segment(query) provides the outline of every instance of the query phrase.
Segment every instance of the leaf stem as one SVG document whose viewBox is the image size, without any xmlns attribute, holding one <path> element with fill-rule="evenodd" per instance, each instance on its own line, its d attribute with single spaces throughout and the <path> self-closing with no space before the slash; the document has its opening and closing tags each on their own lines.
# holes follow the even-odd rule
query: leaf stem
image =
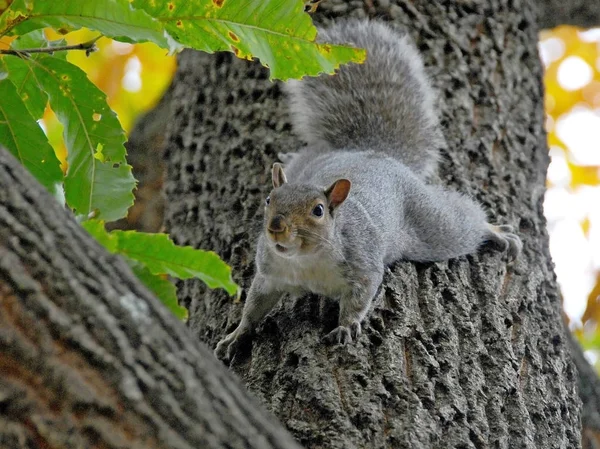
<svg viewBox="0 0 600 449">
<path fill-rule="evenodd" d="M 18 49 L 0 49 L 0 54 L 12 55 L 17 56 L 27 56 L 32 53 L 53 53 L 58 51 L 81 50 L 86 51 L 86 55 L 89 56 L 89 54 L 97 50 L 95 43 L 103 35 L 100 35 L 95 38 L 89 41 L 82 43 L 71 45 L 40 48 Z"/>
</svg>

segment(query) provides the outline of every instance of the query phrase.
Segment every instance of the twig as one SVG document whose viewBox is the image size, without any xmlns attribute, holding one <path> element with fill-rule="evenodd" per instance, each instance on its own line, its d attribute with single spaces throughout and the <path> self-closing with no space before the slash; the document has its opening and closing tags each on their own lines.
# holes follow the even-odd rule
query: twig
<svg viewBox="0 0 600 449">
<path fill-rule="evenodd" d="M 0 49 L 0 54 L 12 55 L 17 56 L 27 56 L 32 53 L 53 53 L 58 51 L 81 50 L 85 50 L 87 57 L 91 53 L 97 50 L 95 43 L 103 35 L 101 35 L 89 41 L 83 43 L 72 45 L 60 46 L 41 48 L 17 49 Z"/>
</svg>

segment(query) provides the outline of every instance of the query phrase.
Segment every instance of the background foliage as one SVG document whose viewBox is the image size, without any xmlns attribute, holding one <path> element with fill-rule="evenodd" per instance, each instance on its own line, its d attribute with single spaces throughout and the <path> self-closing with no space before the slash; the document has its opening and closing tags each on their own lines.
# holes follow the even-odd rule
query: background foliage
<svg viewBox="0 0 600 449">
<path fill-rule="evenodd" d="M 122 126 L 126 133 L 130 132 L 137 117 L 153 108 L 159 100 L 171 81 L 176 69 L 176 57 L 153 43 L 132 44 L 115 41 L 104 36 L 95 43 L 99 50 L 87 56 L 84 52 L 72 51 L 67 53 L 67 60 L 81 68 L 92 82 L 106 94 L 109 106 L 115 111 Z M 47 107 L 43 119 L 43 125 L 51 143 L 65 169 L 66 149 L 62 136 L 63 128 L 50 108 Z M 92 39 L 98 34 L 86 29 L 82 29 L 63 36 L 69 44 L 74 44 Z M 58 39 L 62 36 L 48 28 L 45 32 L 49 39 Z"/>
<path fill-rule="evenodd" d="M 563 296 L 563 303 L 572 328 L 586 350 L 586 354 L 600 371 L 598 360 L 600 353 L 600 249 L 600 29 L 585 30 L 563 26 L 550 31 L 543 32 L 540 37 L 540 53 L 546 69 L 545 73 L 547 125 L 551 162 L 548 172 L 548 190 L 545 203 L 545 209 L 551 240 L 551 250 Z"/>
</svg>

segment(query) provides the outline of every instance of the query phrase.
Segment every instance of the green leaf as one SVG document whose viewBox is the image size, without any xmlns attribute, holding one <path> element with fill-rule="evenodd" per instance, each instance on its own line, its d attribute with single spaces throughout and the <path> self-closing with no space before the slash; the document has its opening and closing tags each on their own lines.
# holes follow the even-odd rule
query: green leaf
<svg viewBox="0 0 600 449">
<path fill-rule="evenodd" d="M 43 185 L 52 193 L 56 195 L 63 177 L 58 160 L 44 133 L 29 112 L 11 81 L 5 79 L 0 81 L 0 144 L 4 145 L 33 175 Z"/>
<path fill-rule="evenodd" d="M 162 275 L 156 275 L 151 273 L 150 270 L 141 263 L 126 259 L 135 275 L 143 282 L 148 289 L 152 291 L 171 312 L 178 318 L 185 321 L 188 317 L 188 312 L 186 308 L 179 305 L 174 284 Z"/>
<path fill-rule="evenodd" d="M 178 305 L 175 286 L 162 275 L 158 275 L 151 273 L 145 265 L 141 262 L 136 261 L 125 256 L 126 261 L 132 269 L 134 273 L 146 286 L 150 290 L 171 310 L 174 315 L 181 319 L 187 319 L 187 309 Z M 124 255 L 118 247 L 119 243 L 118 235 L 106 231 L 104 222 L 100 220 L 87 220 L 81 224 L 95 239 L 111 253 Z"/>
<path fill-rule="evenodd" d="M 101 220 L 90 219 L 85 221 L 81 223 L 82 227 L 90 234 L 103 246 L 111 253 L 115 254 L 118 253 L 118 237 L 106 231 L 105 226 L 105 222 Z"/>
<path fill-rule="evenodd" d="M 65 197 L 69 206 L 75 209 L 76 213 L 87 216 L 91 214 L 95 217 L 104 219 L 108 221 L 114 221 L 126 216 L 128 208 L 133 204 L 134 198 L 132 191 L 136 183 L 131 171 L 131 166 L 123 163 L 119 164 L 113 164 L 109 162 L 103 163 L 91 157 L 81 155 L 77 161 L 80 171 L 70 170 L 74 166 L 69 166 L 65 180 Z"/>
<path fill-rule="evenodd" d="M 27 63 L 18 55 L 7 55 L 2 59 L 0 56 L 0 69 L 7 73 L 9 78 L 17 88 L 20 95 L 34 119 L 41 119 L 48 101 L 48 97 L 39 84 L 29 79 L 33 75 L 28 63 Z M 24 50 L 54 48 L 66 46 L 68 42 L 64 39 L 49 41 L 45 36 L 44 30 L 39 29 L 23 35 L 11 42 L 10 48 L 14 50 Z M 52 57 L 67 61 L 67 51 L 55 51 L 57 52 L 51 53 Z M 28 54 L 27 58 L 37 59 L 41 57 L 45 57 L 48 55 L 33 52 Z"/>
<path fill-rule="evenodd" d="M 9 0 L 6 4 L 0 4 L 0 37 L 6 34 L 11 29 L 15 27 L 20 23 L 26 20 L 26 16 L 18 8 L 14 8 L 15 5 L 11 5 L 12 1 L 13 0 Z"/>
<path fill-rule="evenodd" d="M 196 49 L 208 52 L 221 51 L 230 51 L 240 58 L 251 59 L 257 56 L 264 65 L 271 68 L 270 77 L 285 80 L 292 78 L 299 78 L 304 75 L 316 75 L 322 72 L 331 73 L 342 63 L 365 61 L 365 51 L 340 45 L 318 44 L 314 42 L 317 32 L 309 15 L 303 12 L 303 0 L 175 0 L 167 1 L 145 0 L 133 0 L 134 7 L 142 9 L 162 23 L 169 34 L 178 42 Z"/>
<path fill-rule="evenodd" d="M 145 264 L 153 274 L 165 274 L 182 279 L 196 277 L 202 280 L 211 288 L 223 288 L 230 294 L 236 293 L 237 285 L 231 280 L 231 268 L 221 260 L 217 254 L 213 252 L 195 249 L 189 246 L 181 247 L 174 244 L 166 234 L 153 234 L 130 231 L 113 231 L 112 234 L 118 236 L 118 251 L 132 259 L 139 261 Z"/>
<path fill-rule="evenodd" d="M 29 64 L 24 60 L 17 56 L 5 56 L 0 62 L 3 71 L 7 73 L 9 79 L 15 86 L 20 97 L 30 113 L 36 121 L 41 119 L 48 101 L 48 95 L 40 87 L 36 80 L 32 79 L 34 76 Z"/>
<path fill-rule="evenodd" d="M 134 231 L 126 231 L 114 230 L 109 233 L 105 230 L 103 220 L 87 220 L 81 224 L 95 238 L 112 253 L 124 255 L 147 266 L 151 273 L 157 275 L 168 275 L 182 279 L 188 279 L 194 277 L 200 278 L 211 288 L 223 288 L 230 294 L 237 293 L 237 285 L 231 280 L 231 268 L 213 252 L 195 249 L 189 246 L 184 247 L 175 245 L 165 233 L 145 233 Z"/>
<path fill-rule="evenodd" d="M 23 34 L 46 27 L 50 27 L 64 33 L 84 27 L 98 31 L 105 35 L 122 41 L 131 42 L 151 41 L 164 48 L 168 48 L 169 44 L 168 38 L 159 23 L 143 11 L 133 9 L 128 0 L 68 0 L 62 1 L 40 0 L 15 0 L 10 6 L 0 17 L 0 36 L 10 33 L 15 34 Z"/>
<path fill-rule="evenodd" d="M 46 38 L 43 30 L 39 29 L 20 36 L 18 38 L 11 42 L 10 48 L 17 50 L 47 48 L 58 47 L 67 45 L 66 39 L 61 39 L 50 41 Z M 66 60 L 67 51 L 59 51 L 52 54 L 55 57 Z M 40 55 L 33 53 L 29 56 L 34 58 Z"/>
<path fill-rule="evenodd" d="M 593 333 L 589 335 L 583 332 L 579 337 L 579 342 L 582 346 L 584 350 L 600 350 L 600 335 L 597 333 Z"/>
<path fill-rule="evenodd" d="M 20 57 L 16 55 L 6 55 L 0 61 L 0 69 L 7 73 L 8 77 L 17 88 L 19 94 L 31 114 L 36 120 L 42 118 L 46 106 L 48 101 L 48 95 L 43 91 L 38 83 L 30 79 L 34 75 L 29 65 Z M 37 30 L 21 36 L 12 42 L 10 48 L 17 50 L 36 48 L 47 48 L 65 44 L 64 40 L 59 40 L 51 42 L 46 39 L 42 30 Z M 66 52 L 57 52 L 54 56 L 59 57 L 66 60 Z M 30 58 L 39 58 L 40 54 L 31 54 Z"/>
<path fill-rule="evenodd" d="M 90 81 L 82 70 L 66 61 L 46 55 L 40 55 L 36 58 L 19 59 L 8 64 L 15 66 L 24 66 L 32 73 L 26 80 L 36 88 L 47 93 L 51 107 L 64 127 L 64 138 L 68 153 L 67 159 L 68 167 L 65 183 L 65 194 L 68 205 L 81 215 L 88 215 L 94 211 L 96 217 L 111 221 L 125 216 L 134 199 L 132 191 L 135 185 L 130 166 L 125 163 L 126 152 L 124 147 L 125 135 L 115 114 L 107 104 L 105 95 Z"/>
</svg>

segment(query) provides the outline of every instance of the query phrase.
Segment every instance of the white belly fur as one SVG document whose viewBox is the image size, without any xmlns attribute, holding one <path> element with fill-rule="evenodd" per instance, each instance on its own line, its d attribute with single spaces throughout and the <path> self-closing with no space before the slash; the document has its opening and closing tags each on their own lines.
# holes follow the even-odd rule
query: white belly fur
<svg viewBox="0 0 600 449">
<path fill-rule="evenodd" d="M 277 257 L 277 262 L 273 264 L 272 270 L 268 274 L 269 280 L 283 289 L 295 289 L 300 288 L 318 294 L 324 295 L 330 297 L 338 297 L 348 289 L 348 281 L 343 277 L 342 272 L 337 263 L 325 254 L 320 254 L 317 256 L 290 258 L 285 258 Z"/>
</svg>

